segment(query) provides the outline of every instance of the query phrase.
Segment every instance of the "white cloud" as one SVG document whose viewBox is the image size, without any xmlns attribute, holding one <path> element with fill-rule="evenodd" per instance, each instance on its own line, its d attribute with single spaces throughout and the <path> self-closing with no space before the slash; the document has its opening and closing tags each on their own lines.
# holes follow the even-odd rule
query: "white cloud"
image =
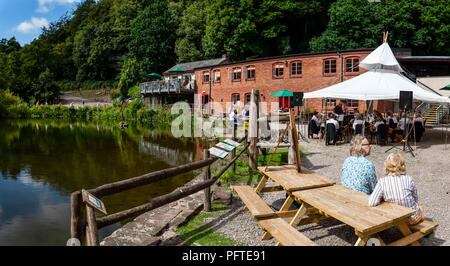
<svg viewBox="0 0 450 266">
<path fill-rule="evenodd" d="M 80 2 L 80 0 L 37 0 L 38 2 L 38 8 L 36 11 L 36 12 L 41 13 L 48 13 L 53 6 L 58 5 L 72 4 L 76 2 Z"/>
<path fill-rule="evenodd" d="M 33 17 L 32 16 L 31 21 L 25 21 L 18 25 L 16 28 L 19 32 L 27 34 L 33 33 L 45 26 L 46 28 L 49 24 L 49 23 L 46 18 L 39 18 Z"/>
</svg>

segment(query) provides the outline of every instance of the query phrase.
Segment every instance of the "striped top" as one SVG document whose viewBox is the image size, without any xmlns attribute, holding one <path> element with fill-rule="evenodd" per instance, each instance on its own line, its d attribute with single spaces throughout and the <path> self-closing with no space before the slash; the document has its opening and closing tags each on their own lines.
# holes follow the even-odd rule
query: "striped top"
<svg viewBox="0 0 450 266">
<path fill-rule="evenodd" d="M 411 177 L 407 175 L 396 176 L 392 174 L 390 174 L 378 180 L 378 182 L 373 192 L 370 196 L 368 202 L 370 207 L 376 206 L 380 204 L 382 199 L 387 202 L 393 203 L 399 205 L 410 208 L 416 211 L 409 219 L 411 221 L 417 218 L 419 214 L 418 198 L 416 185 Z"/>
</svg>

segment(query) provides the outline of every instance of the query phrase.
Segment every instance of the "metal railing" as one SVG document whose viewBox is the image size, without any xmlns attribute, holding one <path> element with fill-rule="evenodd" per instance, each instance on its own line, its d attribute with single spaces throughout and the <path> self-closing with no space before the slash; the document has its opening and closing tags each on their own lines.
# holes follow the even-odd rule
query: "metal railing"
<svg viewBox="0 0 450 266">
<path fill-rule="evenodd" d="M 140 84 L 140 94 L 145 94 L 166 93 L 173 93 L 190 92 L 194 92 L 196 85 L 195 81 L 188 81 L 180 79 L 175 79 L 173 80 L 163 80 L 159 81 L 145 82 Z"/>
</svg>

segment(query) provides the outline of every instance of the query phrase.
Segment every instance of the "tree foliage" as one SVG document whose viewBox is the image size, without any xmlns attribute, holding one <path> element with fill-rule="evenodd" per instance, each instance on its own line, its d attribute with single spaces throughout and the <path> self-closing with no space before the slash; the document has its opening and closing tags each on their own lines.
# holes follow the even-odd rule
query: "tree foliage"
<svg viewBox="0 0 450 266">
<path fill-rule="evenodd" d="M 161 73 L 178 62 L 187 62 L 219 57 L 227 53 L 233 61 L 253 56 L 270 56 L 293 53 L 329 50 L 377 47 L 381 42 L 382 32 L 389 31 L 389 43 L 394 47 L 412 48 L 413 53 L 419 55 L 450 55 L 450 6 L 447 0 L 382 0 L 378 1 L 358 0 L 238 0 L 83 0 L 74 10 L 43 28 L 40 37 L 22 47 L 15 38 L 0 40 L 0 90 L 8 91 L 29 103 L 48 101 L 56 102 L 60 88 L 80 89 L 94 83 L 96 88 L 119 85 L 124 93 L 144 79 L 145 74 L 153 72 Z M 43 84 L 48 80 L 50 88 Z"/>
</svg>

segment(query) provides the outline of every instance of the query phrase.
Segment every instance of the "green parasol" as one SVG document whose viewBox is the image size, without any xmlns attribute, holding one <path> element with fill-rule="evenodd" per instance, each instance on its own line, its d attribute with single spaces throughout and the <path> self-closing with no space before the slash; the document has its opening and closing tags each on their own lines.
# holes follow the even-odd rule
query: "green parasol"
<svg viewBox="0 0 450 266">
<path fill-rule="evenodd" d="M 283 89 L 283 90 L 276 92 L 272 94 L 270 94 L 270 96 L 275 97 L 291 97 L 293 96 L 293 92 Z"/>
<path fill-rule="evenodd" d="M 441 88 L 439 89 L 441 90 L 450 90 L 450 84 L 449 84 L 445 86 Z"/>
<path fill-rule="evenodd" d="M 183 69 L 179 68 L 175 68 L 168 71 L 170 73 L 185 72 L 187 72 Z"/>
<path fill-rule="evenodd" d="M 160 78 L 163 76 L 161 75 L 156 73 L 153 73 L 146 75 L 146 77 L 155 78 Z"/>
</svg>

